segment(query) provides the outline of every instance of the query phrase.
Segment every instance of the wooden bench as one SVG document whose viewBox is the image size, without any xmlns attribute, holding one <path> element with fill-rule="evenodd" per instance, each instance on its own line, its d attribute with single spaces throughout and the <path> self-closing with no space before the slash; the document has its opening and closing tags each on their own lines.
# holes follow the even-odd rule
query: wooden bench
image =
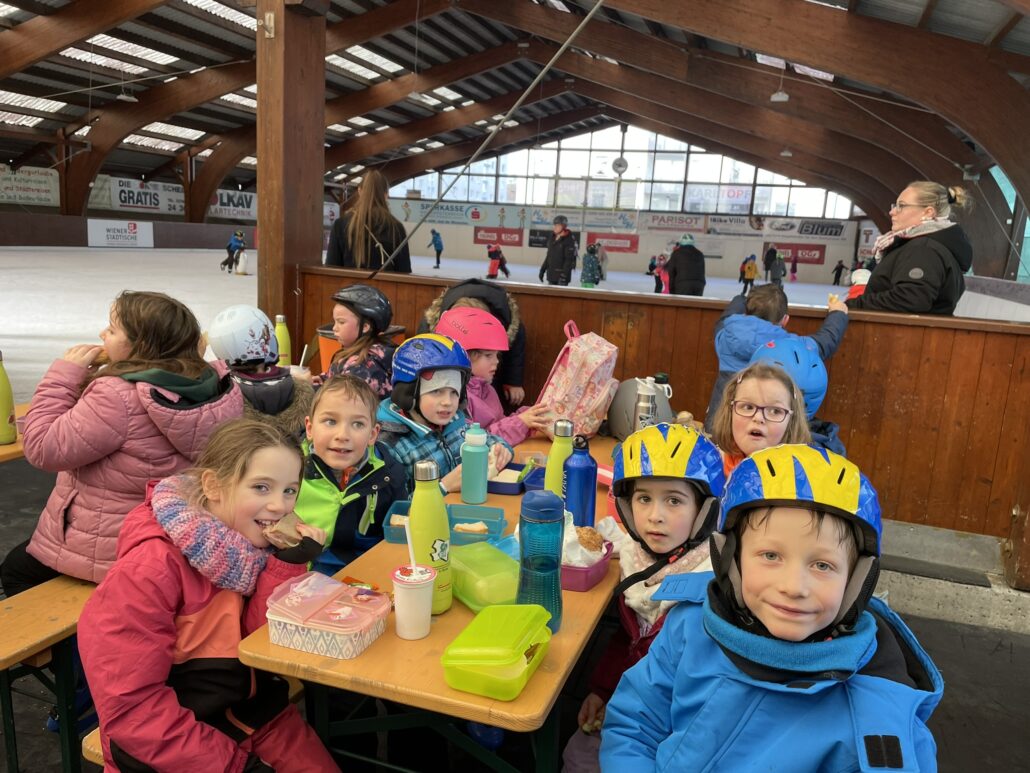
<svg viewBox="0 0 1030 773">
<path fill-rule="evenodd" d="M 35 675 L 45 686 L 52 687 L 60 716 L 69 717 L 74 714 L 75 677 L 73 670 L 73 637 L 83 607 L 95 588 L 94 584 L 71 577 L 61 576 L 0 602 L 0 708 L 2 712 L 8 772 L 15 773 L 19 770 L 15 732 L 12 697 L 12 685 L 15 680 L 25 675 Z M 63 771 L 79 771 L 79 742 L 75 722 L 63 721 L 60 726 L 60 743 Z M 53 664 L 54 678 L 52 682 L 40 671 L 48 662 Z"/>
<path fill-rule="evenodd" d="M 99 726 L 86 736 L 82 742 L 82 756 L 88 761 L 102 767 L 104 763 Z M 298 703 L 303 696 L 303 686 L 300 681 L 292 678 L 287 678 L 289 685 L 289 698 L 292 703 Z"/>
</svg>

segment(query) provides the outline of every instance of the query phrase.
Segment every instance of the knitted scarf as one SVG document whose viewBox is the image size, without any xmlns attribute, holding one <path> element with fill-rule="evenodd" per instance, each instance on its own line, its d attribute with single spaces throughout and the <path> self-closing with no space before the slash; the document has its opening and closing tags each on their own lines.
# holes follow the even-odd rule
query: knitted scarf
<svg viewBox="0 0 1030 773">
<path fill-rule="evenodd" d="M 697 571 L 712 571 L 710 558 L 709 543 L 705 542 L 686 553 L 673 563 L 667 565 L 646 580 L 632 585 L 624 591 L 624 598 L 627 606 L 635 612 L 641 627 L 641 635 L 646 635 L 661 615 L 665 614 L 677 602 L 671 601 L 656 601 L 651 598 L 666 576 Z M 620 550 L 620 562 L 621 578 L 625 578 L 652 565 L 656 559 L 638 543 L 632 540 L 627 540 Z"/>
<path fill-rule="evenodd" d="M 183 495 L 189 483 L 188 475 L 177 475 L 162 480 L 153 490 L 151 504 L 155 517 L 177 547 L 181 550 L 191 566 L 217 587 L 246 595 L 253 594 L 258 577 L 265 567 L 270 551 L 256 547 L 244 536 L 201 507 L 191 506 Z"/>
<path fill-rule="evenodd" d="M 894 242 L 898 238 L 908 239 L 937 232 L 956 224 L 947 218 L 937 218 L 924 221 L 913 226 L 896 231 L 891 231 L 881 235 L 877 238 L 874 248 L 874 254 L 877 261 L 881 259 L 883 254 Z"/>
</svg>

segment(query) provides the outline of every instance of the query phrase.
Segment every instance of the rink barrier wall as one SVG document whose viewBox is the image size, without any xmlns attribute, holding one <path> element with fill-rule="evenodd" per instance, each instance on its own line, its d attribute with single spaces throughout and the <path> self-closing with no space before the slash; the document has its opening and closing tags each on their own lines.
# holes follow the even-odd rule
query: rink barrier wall
<svg viewBox="0 0 1030 773">
<path fill-rule="evenodd" d="M 849 456 L 867 473 L 877 488 L 886 518 L 1000 537 L 1009 536 L 1015 509 L 1030 510 L 1030 456 L 1025 441 L 1030 425 L 1030 324 L 854 311 L 841 348 L 829 362 L 830 387 L 819 417 L 837 423 Z M 564 340 L 563 324 L 573 318 L 581 331 L 596 331 L 620 348 L 614 376 L 620 380 L 662 371 L 670 373 L 674 407 L 703 418 L 717 371 L 712 331 L 727 301 L 567 288 L 561 290 L 509 281 L 505 286 L 518 302 L 527 331 L 525 385 L 528 401 L 536 398 Z M 369 281 L 366 273 L 319 267 L 300 268 L 302 340 L 311 341 L 318 326 L 332 319 L 332 293 L 345 285 L 362 282 L 379 287 L 393 302 L 394 322 L 416 332 L 423 311 L 453 280 L 384 273 Z M 790 332 L 812 334 L 823 323 L 825 309 L 791 305 Z"/>
<path fill-rule="evenodd" d="M 0 212 L 0 247 L 87 247 L 87 218 L 52 214 L 28 214 L 17 212 Z M 254 245 L 256 228 L 252 225 L 182 223 L 146 218 L 119 217 L 117 213 L 108 212 L 100 219 L 145 222 L 153 223 L 154 247 L 158 249 L 224 249 L 233 231 L 238 229 L 243 230 L 248 245 Z"/>
</svg>

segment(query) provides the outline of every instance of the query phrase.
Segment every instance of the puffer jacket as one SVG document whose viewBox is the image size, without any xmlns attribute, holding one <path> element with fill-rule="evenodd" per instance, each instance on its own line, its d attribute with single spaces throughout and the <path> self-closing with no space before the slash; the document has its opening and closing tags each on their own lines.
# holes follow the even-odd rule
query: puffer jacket
<svg viewBox="0 0 1030 773">
<path fill-rule="evenodd" d="M 491 383 L 482 378 L 473 376 L 469 381 L 467 388 L 467 413 L 470 421 L 479 423 L 486 431 L 503 439 L 513 447 L 527 440 L 532 432 L 529 428 L 517 415 L 529 408 L 524 407 L 505 417 L 498 394 Z"/>
<path fill-rule="evenodd" d="M 38 385 L 27 414 L 24 437 L 25 458 L 37 468 L 58 473 L 57 480 L 29 544 L 28 553 L 60 573 L 100 583 L 115 559 L 117 539 L 126 514 L 144 500 L 148 481 L 171 476 L 194 463 L 211 433 L 220 423 L 243 415 L 243 398 L 239 387 L 232 382 L 223 363 L 211 363 L 218 376 L 218 394 L 213 399 L 194 405 L 170 390 L 117 377 L 102 377 L 92 381 L 80 395 L 80 386 L 87 376 L 85 368 L 62 359 L 55 361 Z"/>
<path fill-rule="evenodd" d="M 418 328 L 419 333 L 433 332 L 442 314 L 451 308 L 460 298 L 475 298 L 485 303 L 493 316 L 504 325 L 508 336 L 509 351 L 504 352 L 493 383 L 499 390 L 503 385 L 521 387 L 524 383 L 524 372 L 526 333 L 516 300 L 502 286 L 474 278 L 460 283 L 440 294 L 426 310 Z"/>
</svg>

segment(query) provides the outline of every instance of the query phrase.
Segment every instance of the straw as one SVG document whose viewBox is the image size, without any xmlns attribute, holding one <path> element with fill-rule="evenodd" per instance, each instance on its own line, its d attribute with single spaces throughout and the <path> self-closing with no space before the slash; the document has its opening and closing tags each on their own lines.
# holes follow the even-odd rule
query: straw
<svg viewBox="0 0 1030 773">
<path fill-rule="evenodd" d="M 405 521 L 404 526 L 405 533 L 408 549 L 412 572 L 414 575 L 416 572 L 416 562 L 414 549 L 410 532 L 410 525 L 409 521 Z"/>
<path fill-rule="evenodd" d="M 308 349 L 308 344 L 305 344 L 304 348 L 303 348 L 300 360 L 299 365 L 303 367 L 306 361 L 306 356 Z"/>
</svg>

